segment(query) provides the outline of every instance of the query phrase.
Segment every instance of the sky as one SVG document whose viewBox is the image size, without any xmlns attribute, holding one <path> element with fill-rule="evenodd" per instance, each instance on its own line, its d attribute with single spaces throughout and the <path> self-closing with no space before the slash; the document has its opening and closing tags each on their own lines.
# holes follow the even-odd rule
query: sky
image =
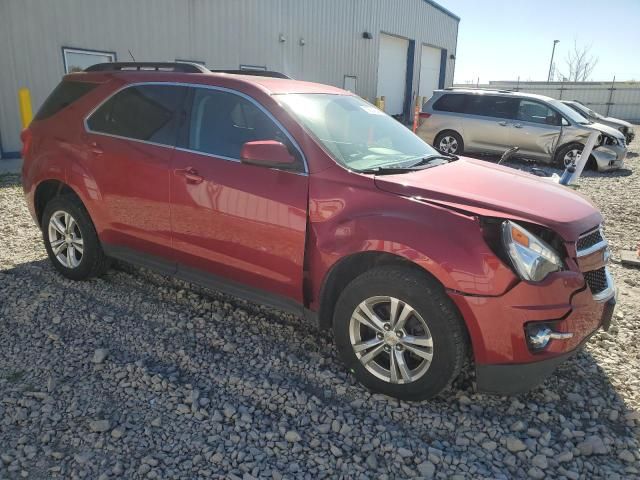
<svg viewBox="0 0 640 480">
<path fill-rule="evenodd" d="M 476 82 L 487 83 L 491 80 L 517 80 L 519 75 L 521 81 L 546 81 L 554 39 L 560 40 L 556 47 L 554 63 L 560 72 L 566 69 L 565 59 L 575 40 L 579 46 L 591 46 L 591 54 L 599 60 L 589 79 L 595 81 L 610 81 L 615 74 L 617 81 L 630 80 L 640 81 L 640 0 L 435 0 L 461 18 L 459 30 L 454 83 Z"/>
</svg>

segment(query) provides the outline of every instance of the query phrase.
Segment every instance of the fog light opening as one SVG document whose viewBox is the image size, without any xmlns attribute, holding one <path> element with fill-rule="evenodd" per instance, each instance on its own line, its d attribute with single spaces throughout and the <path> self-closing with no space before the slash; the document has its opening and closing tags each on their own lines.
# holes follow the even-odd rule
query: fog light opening
<svg viewBox="0 0 640 480">
<path fill-rule="evenodd" d="M 525 326 L 525 331 L 527 343 L 530 349 L 535 352 L 538 352 L 546 349 L 552 340 L 567 340 L 572 338 L 574 334 L 570 332 L 558 332 L 553 330 L 553 324 L 536 322 L 534 323 L 530 323 Z"/>
</svg>

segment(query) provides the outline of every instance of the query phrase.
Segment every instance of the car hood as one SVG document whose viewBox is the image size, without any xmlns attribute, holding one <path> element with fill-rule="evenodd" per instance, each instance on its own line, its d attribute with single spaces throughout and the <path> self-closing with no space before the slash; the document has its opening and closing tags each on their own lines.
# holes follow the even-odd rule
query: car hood
<svg viewBox="0 0 640 480">
<path fill-rule="evenodd" d="M 483 161 L 466 158 L 462 158 L 457 161 L 431 168 L 403 174 L 376 176 L 374 181 L 377 187 L 384 191 L 455 209 L 482 216 L 500 217 L 537 223 L 553 230 L 567 241 L 575 241 L 580 234 L 602 223 L 602 216 L 589 200 L 568 188 L 521 171 Z"/>
<path fill-rule="evenodd" d="M 601 121 L 605 121 L 612 124 L 622 127 L 632 128 L 634 126 L 629 122 L 616 118 L 610 117 L 606 117 L 600 120 Z"/>
<path fill-rule="evenodd" d="M 624 135 L 620 131 L 613 127 L 600 123 L 595 122 L 588 125 L 584 125 L 584 127 L 590 129 L 598 131 L 609 135 L 613 137 L 624 141 L 625 139 Z"/>
</svg>

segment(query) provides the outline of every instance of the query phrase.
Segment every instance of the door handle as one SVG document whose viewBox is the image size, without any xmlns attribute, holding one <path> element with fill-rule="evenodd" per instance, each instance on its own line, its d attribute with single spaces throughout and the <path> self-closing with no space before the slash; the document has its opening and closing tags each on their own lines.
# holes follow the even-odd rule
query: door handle
<svg viewBox="0 0 640 480">
<path fill-rule="evenodd" d="M 505 121 L 499 121 L 498 124 L 502 126 L 507 126 L 507 122 Z"/>
<path fill-rule="evenodd" d="M 522 128 L 524 127 L 520 124 L 514 124 L 514 127 L 517 128 Z"/>
<path fill-rule="evenodd" d="M 90 143 L 90 151 L 95 154 L 98 155 L 100 155 L 104 153 L 104 151 L 96 141 Z"/>
<path fill-rule="evenodd" d="M 199 175 L 198 171 L 192 167 L 187 167 L 183 169 L 175 169 L 175 173 L 182 176 L 186 179 L 187 183 L 195 184 L 199 184 L 203 181 L 203 177 Z"/>
</svg>

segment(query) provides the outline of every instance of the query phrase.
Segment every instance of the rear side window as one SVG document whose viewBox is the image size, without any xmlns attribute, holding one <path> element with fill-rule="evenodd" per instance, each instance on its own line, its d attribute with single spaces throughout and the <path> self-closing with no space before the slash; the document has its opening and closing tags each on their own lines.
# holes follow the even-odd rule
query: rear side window
<svg viewBox="0 0 640 480">
<path fill-rule="evenodd" d="M 240 154 L 243 144 L 250 141 L 269 140 L 276 140 L 286 145 L 293 154 L 297 156 L 297 152 L 286 135 L 270 117 L 252 102 L 242 96 L 227 92 L 211 89 L 195 88 L 191 110 L 189 134 L 184 146 L 188 149 L 231 159 L 240 159 Z"/>
<path fill-rule="evenodd" d="M 72 81 L 62 81 L 53 91 L 45 101 L 34 118 L 34 120 L 43 120 L 52 116 L 64 108 L 70 105 L 97 87 L 97 84 L 84 82 Z"/>
<path fill-rule="evenodd" d="M 514 118 L 517 109 L 518 101 L 517 99 L 502 96 L 480 95 L 472 95 L 467 108 L 467 113 L 484 116 L 510 119 Z"/>
<path fill-rule="evenodd" d="M 434 103 L 433 108 L 434 110 L 439 111 L 459 113 L 463 113 L 465 109 L 465 105 L 467 100 L 467 95 L 461 94 L 445 94 Z"/>
<path fill-rule="evenodd" d="M 178 125 L 177 118 L 177 112 L 181 110 L 186 88 L 172 85 L 140 85 L 126 88 L 113 96 L 98 108 L 87 121 L 88 128 L 94 132 L 147 141 L 171 146 L 175 145 Z"/>
</svg>

